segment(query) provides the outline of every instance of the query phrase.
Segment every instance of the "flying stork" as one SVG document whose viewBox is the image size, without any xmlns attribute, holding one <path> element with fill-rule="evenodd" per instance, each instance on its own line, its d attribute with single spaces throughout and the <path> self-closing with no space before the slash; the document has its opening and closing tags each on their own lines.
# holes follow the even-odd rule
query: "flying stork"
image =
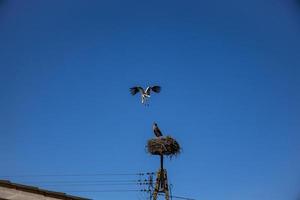
<svg viewBox="0 0 300 200">
<path fill-rule="evenodd" d="M 159 93 L 161 91 L 161 87 L 159 86 L 148 86 L 145 91 L 142 87 L 138 86 L 137 86 L 130 88 L 130 91 L 132 95 L 134 95 L 138 93 L 139 91 L 141 94 L 142 104 L 148 105 L 146 103 L 148 99 L 149 97 L 150 99 L 150 95 L 151 91 L 156 92 L 154 93 Z"/>
</svg>

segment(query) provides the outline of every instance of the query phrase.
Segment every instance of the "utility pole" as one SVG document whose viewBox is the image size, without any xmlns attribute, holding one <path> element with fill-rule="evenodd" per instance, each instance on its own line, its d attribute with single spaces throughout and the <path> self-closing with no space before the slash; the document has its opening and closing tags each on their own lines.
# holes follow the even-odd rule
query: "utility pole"
<svg viewBox="0 0 300 200">
<path fill-rule="evenodd" d="M 157 173 L 156 181 L 154 190 L 153 195 L 153 200 L 157 200 L 158 193 L 162 193 L 165 194 L 165 198 L 166 200 L 170 200 L 169 188 L 168 183 L 167 172 L 165 168 L 164 170 L 163 163 L 164 159 L 163 155 L 160 155 L 160 168 Z"/>
</svg>

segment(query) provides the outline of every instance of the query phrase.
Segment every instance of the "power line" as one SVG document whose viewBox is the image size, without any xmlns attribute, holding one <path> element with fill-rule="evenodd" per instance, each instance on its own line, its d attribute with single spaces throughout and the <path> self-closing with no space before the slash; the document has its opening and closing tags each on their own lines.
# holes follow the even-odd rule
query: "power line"
<svg viewBox="0 0 300 200">
<path fill-rule="evenodd" d="M 127 189 L 113 189 L 111 190 L 80 190 L 64 191 L 65 192 L 69 192 L 67 193 L 76 192 L 89 192 L 93 193 L 96 192 L 94 193 L 99 192 L 139 192 L 142 190 L 131 189 L 133 190 Z"/>
<path fill-rule="evenodd" d="M 195 199 L 184 197 L 176 196 L 172 196 L 170 197 L 178 199 L 191 200 L 197 200 Z"/>
<path fill-rule="evenodd" d="M 175 196 L 173 195 L 169 197 L 177 199 L 190 200 L 196 200 L 196 199 L 184 197 L 178 196 Z M 160 194 L 158 195 L 162 195 L 164 194 Z"/>
<path fill-rule="evenodd" d="M 84 174 L 79 174 L 81 173 L 75 174 L 32 174 L 14 175 L 0 175 L 0 177 L 34 177 L 76 177 L 93 176 L 131 176 L 136 175 L 134 176 L 142 175 L 146 175 L 150 172 L 145 172 L 147 173 L 102 173 Z"/>
<path fill-rule="evenodd" d="M 25 183 L 34 184 L 64 184 L 79 183 L 77 184 L 84 183 L 117 183 L 119 182 L 124 183 L 128 182 L 130 183 L 134 183 L 147 182 L 144 180 L 81 180 L 77 181 L 75 180 L 65 181 L 61 181 L 58 180 L 54 181 L 29 181 Z"/>
<path fill-rule="evenodd" d="M 97 186 L 114 185 L 149 185 L 149 183 L 145 182 L 123 182 L 119 183 L 73 183 L 57 184 L 40 184 L 43 186 Z"/>
<path fill-rule="evenodd" d="M 176 196 L 173 195 L 169 197 L 177 199 L 190 200 L 197 200 L 195 199 L 186 197 Z M 164 194 L 160 194 L 158 195 L 162 195 Z"/>
<path fill-rule="evenodd" d="M 104 186 L 108 185 L 106 186 L 122 185 L 138 185 L 141 183 L 97 183 L 85 184 L 87 183 L 79 184 L 75 184 L 69 183 L 71 184 L 42 184 L 43 187 L 48 187 L 52 186 L 50 187 L 60 186 L 58 187 L 65 186 Z"/>
</svg>

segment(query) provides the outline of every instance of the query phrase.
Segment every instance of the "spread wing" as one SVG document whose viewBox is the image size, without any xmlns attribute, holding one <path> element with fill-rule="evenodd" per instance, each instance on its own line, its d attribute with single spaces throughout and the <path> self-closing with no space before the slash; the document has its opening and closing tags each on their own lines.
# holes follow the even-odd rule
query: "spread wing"
<svg viewBox="0 0 300 200">
<path fill-rule="evenodd" d="M 160 93 L 161 89 L 161 87 L 159 86 L 153 86 L 152 85 L 151 90 L 156 93 Z"/>
<path fill-rule="evenodd" d="M 144 93 L 144 89 L 142 87 L 138 86 L 130 88 L 130 93 L 133 95 L 137 94 L 139 92 Z"/>
</svg>

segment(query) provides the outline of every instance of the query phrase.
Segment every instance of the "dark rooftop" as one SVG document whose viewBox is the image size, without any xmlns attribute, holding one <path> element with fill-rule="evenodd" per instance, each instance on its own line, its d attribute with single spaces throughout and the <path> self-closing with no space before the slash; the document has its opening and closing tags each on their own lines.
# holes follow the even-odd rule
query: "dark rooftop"
<svg viewBox="0 0 300 200">
<path fill-rule="evenodd" d="M 0 187 L 4 187 L 18 190 L 26 192 L 33 193 L 55 198 L 66 200 L 91 200 L 87 198 L 86 198 L 69 195 L 65 193 L 60 192 L 56 192 L 38 188 L 39 187 L 35 187 L 21 184 L 13 183 L 7 180 L 0 180 Z"/>
</svg>

